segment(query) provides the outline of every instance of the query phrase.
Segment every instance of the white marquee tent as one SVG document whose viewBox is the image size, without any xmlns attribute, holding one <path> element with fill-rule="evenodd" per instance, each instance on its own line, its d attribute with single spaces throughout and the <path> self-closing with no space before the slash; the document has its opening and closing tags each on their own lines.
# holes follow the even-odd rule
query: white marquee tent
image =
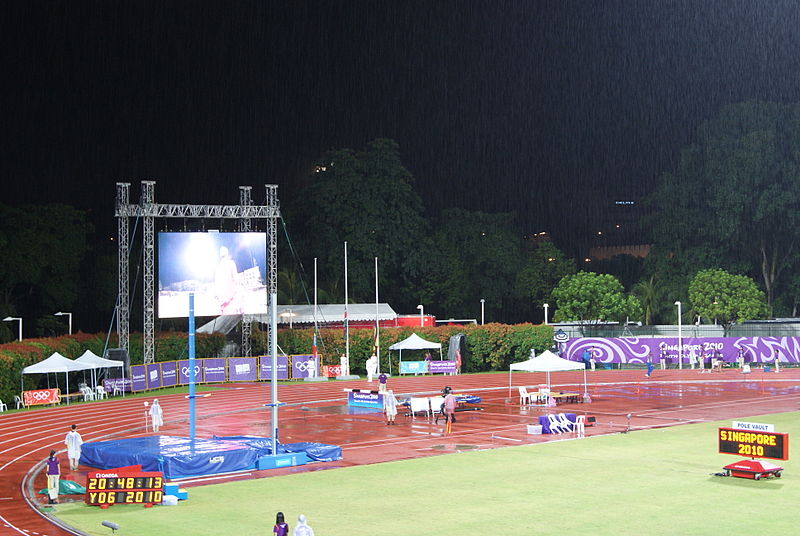
<svg viewBox="0 0 800 536">
<path fill-rule="evenodd" d="M 511 364 L 509 368 L 509 392 L 511 391 L 513 371 L 538 372 L 546 372 L 547 377 L 546 382 L 549 389 L 550 385 L 550 373 L 559 371 L 580 370 L 584 370 L 584 398 L 586 398 L 587 389 L 586 384 L 586 372 L 585 365 L 581 362 L 577 362 L 564 359 L 560 357 L 548 350 L 543 351 L 539 356 L 533 357 L 535 354 L 533 348 L 531 351 L 531 358 L 525 361 Z"/>
<path fill-rule="evenodd" d="M 439 359 L 442 360 L 441 343 L 439 343 L 428 341 L 422 338 L 415 333 L 414 332 L 411 336 L 390 346 L 388 350 L 397 350 L 400 354 L 399 361 L 402 362 L 402 350 L 414 350 L 435 349 L 439 349 Z"/>
<path fill-rule="evenodd" d="M 56 351 L 48 358 L 33 365 L 23 368 L 22 373 L 26 374 L 59 373 L 63 372 L 65 375 L 65 384 L 66 390 L 64 394 L 69 393 L 68 380 L 68 373 L 85 370 L 92 369 L 91 365 L 83 363 L 78 363 L 65 357 Z"/>
<path fill-rule="evenodd" d="M 91 366 L 93 378 L 93 386 L 97 387 L 97 382 L 94 371 L 97 369 L 106 368 L 123 367 L 123 379 L 124 377 L 124 363 L 121 361 L 103 358 L 95 354 L 90 350 L 87 349 L 82 355 L 75 360 L 75 362 Z"/>
</svg>

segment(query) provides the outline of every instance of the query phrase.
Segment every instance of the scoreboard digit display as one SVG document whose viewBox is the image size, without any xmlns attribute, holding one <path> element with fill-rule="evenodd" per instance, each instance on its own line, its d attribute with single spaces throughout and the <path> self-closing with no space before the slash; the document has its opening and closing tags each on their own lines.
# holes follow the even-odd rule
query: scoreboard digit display
<svg viewBox="0 0 800 536">
<path fill-rule="evenodd" d="M 718 435 L 719 453 L 734 454 L 754 458 L 766 458 L 784 460 L 788 460 L 788 434 L 727 428 L 719 428 Z"/>
<path fill-rule="evenodd" d="M 113 470 L 90 473 L 87 476 L 85 501 L 86 505 L 101 505 L 151 503 L 162 503 L 164 479 L 162 472 L 122 472 Z"/>
</svg>

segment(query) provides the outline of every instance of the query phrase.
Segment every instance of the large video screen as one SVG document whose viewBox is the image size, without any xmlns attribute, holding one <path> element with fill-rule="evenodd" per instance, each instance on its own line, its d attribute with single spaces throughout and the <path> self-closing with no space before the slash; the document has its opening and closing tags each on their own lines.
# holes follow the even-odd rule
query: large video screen
<svg viewBox="0 0 800 536">
<path fill-rule="evenodd" d="M 163 318 L 189 317 L 189 294 L 194 293 L 194 316 L 208 316 L 254 314 L 266 314 L 268 300 L 266 284 L 266 233 L 241 233 L 197 232 L 185 233 L 159 232 L 158 267 L 159 282 L 158 301 L 158 317 Z"/>
</svg>

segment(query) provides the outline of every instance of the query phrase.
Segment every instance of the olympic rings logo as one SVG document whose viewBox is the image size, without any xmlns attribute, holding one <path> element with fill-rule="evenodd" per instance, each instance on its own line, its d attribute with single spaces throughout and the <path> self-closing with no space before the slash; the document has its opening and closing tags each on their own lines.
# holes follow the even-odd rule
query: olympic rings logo
<svg viewBox="0 0 800 536">
<path fill-rule="evenodd" d="M 38 391 L 29 391 L 28 394 L 29 397 L 37 401 L 49 400 L 55 395 L 55 391 L 43 390 Z"/>
<path fill-rule="evenodd" d="M 312 359 L 305 361 L 293 361 L 293 365 L 298 371 L 302 372 L 306 372 L 309 370 L 316 370 L 315 361 Z"/>
<path fill-rule="evenodd" d="M 182 375 L 188 377 L 189 375 L 189 367 L 182 367 L 181 370 Z M 197 365 L 195 365 L 194 370 L 195 376 L 199 375 L 200 373 L 200 367 Z"/>
</svg>

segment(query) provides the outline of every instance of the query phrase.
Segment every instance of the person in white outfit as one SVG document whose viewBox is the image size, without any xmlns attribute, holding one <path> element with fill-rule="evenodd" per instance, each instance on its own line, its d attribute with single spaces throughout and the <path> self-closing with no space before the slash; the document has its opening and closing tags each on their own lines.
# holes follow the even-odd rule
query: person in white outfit
<svg viewBox="0 0 800 536">
<path fill-rule="evenodd" d="M 384 412 L 386 416 L 386 425 L 395 425 L 395 420 L 397 413 L 397 408 L 398 402 L 392 390 L 388 390 L 383 397 L 383 406 Z"/>
<path fill-rule="evenodd" d="M 159 432 L 159 427 L 163 425 L 163 412 L 158 400 L 159 399 L 154 399 L 149 411 L 149 415 L 150 415 L 154 432 Z"/>
<path fill-rule="evenodd" d="M 302 513 L 298 517 L 298 522 L 293 531 L 293 536 L 314 536 L 314 532 L 312 528 L 306 523 L 306 518 Z"/>
<path fill-rule="evenodd" d="M 374 377 L 377 373 L 378 369 L 378 357 L 374 354 L 367 359 L 366 364 L 366 370 L 368 378 L 368 382 L 372 382 Z"/>
<path fill-rule="evenodd" d="M 73 424 L 70 430 L 67 434 L 64 442 L 67 447 L 67 453 L 70 466 L 70 470 L 74 471 L 78 469 L 81 453 L 82 437 L 77 431 L 77 425 Z"/>
</svg>

